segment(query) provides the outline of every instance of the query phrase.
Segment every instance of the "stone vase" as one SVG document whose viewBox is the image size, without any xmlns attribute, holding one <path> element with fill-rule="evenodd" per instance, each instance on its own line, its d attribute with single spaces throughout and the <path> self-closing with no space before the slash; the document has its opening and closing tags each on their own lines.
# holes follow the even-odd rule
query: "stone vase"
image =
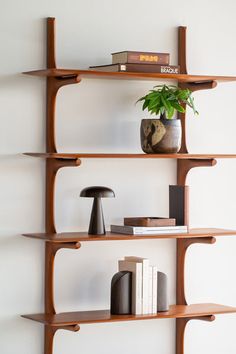
<svg viewBox="0 0 236 354">
<path fill-rule="evenodd" d="M 140 132 L 141 138 L 141 144 L 142 150 L 146 153 L 150 154 L 161 153 L 176 153 L 180 150 L 181 144 L 182 129 L 181 128 L 181 121 L 178 119 L 142 119 Z"/>
</svg>

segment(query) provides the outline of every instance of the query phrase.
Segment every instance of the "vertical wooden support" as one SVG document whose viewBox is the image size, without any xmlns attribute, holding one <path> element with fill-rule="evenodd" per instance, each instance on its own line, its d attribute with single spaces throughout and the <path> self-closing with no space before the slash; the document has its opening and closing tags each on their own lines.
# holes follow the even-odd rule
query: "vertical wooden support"
<svg viewBox="0 0 236 354">
<path fill-rule="evenodd" d="M 56 77 L 47 77 L 46 98 L 46 152 L 51 153 L 57 153 L 55 137 L 55 110 L 57 91 L 63 86 L 80 82 L 80 78 L 76 75 L 68 75 L 70 76 Z M 47 233 L 55 233 L 56 231 L 54 213 L 54 205 L 55 181 L 58 170 L 63 167 L 80 166 L 81 161 L 77 159 L 60 159 L 55 158 L 46 160 L 46 176 L 45 215 L 45 229 Z M 80 247 L 80 243 L 55 244 L 50 242 L 46 242 L 45 249 L 45 313 L 54 314 L 56 313 L 54 303 L 54 262 L 57 251 L 61 248 L 72 248 L 76 249 Z M 47 18 L 47 68 L 50 69 L 56 68 L 55 43 L 55 18 Z M 53 354 L 53 338 L 58 328 L 54 328 L 45 324 L 45 335 L 44 354 Z M 68 326 L 64 329 L 76 331 L 80 328 L 77 326 Z"/>
<path fill-rule="evenodd" d="M 50 17 L 48 18 L 47 19 L 47 68 L 56 68 L 56 57 L 55 50 L 56 52 L 55 45 L 55 18 Z"/>
<path fill-rule="evenodd" d="M 170 202 L 174 204 L 174 211 L 170 209 L 172 216 L 174 214 L 183 219 L 185 224 L 188 225 L 188 217 L 189 213 L 188 208 L 188 190 L 186 185 L 186 177 L 191 168 L 205 166 L 214 166 L 217 162 L 213 159 L 187 159 L 185 160 L 177 160 L 177 186 L 170 186 Z M 188 247 L 194 243 L 213 243 L 216 241 L 212 236 L 207 238 L 183 239 L 177 239 L 176 276 L 176 304 L 186 305 L 184 272 L 185 264 L 185 258 Z M 178 62 L 180 66 L 180 74 L 187 74 L 186 40 L 186 32 L 187 28 L 180 26 L 178 34 Z M 176 354 L 184 354 L 184 336 L 186 325 L 190 319 L 176 319 Z M 200 83 L 196 82 L 188 83 L 178 82 L 179 87 L 188 89 L 192 91 L 215 88 L 217 84 L 215 81 L 206 81 L 208 82 Z M 178 113 L 178 117 L 181 121 L 182 127 L 182 139 L 180 153 L 188 153 L 186 138 L 186 113 Z M 214 319 L 213 316 L 207 316 L 198 319 L 211 321 Z M 174 200 L 180 205 L 176 207 Z"/>
<path fill-rule="evenodd" d="M 177 165 L 177 186 L 170 186 L 170 214 L 172 217 L 176 217 L 179 222 L 188 226 L 189 220 L 188 221 L 189 209 L 189 192 L 188 188 L 185 184 L 187 175 L 191 168 L 205 166 L 213 166 L 216 164 L 216 160 L 212 159 L 199 159 L 195 160 L 189 159 L 184 160 L 178 160 Z M 206 238 L 177 239 L 176 258 L 176 304 L 183 305 L 187 305 L 185 294 L 185 263 L 186 253 L 189 246 L 195 243 L 200 243 L 211 244 L 215 242 L 215 237 L 208 237 Z M 176 354 L 184 354 L 184 334 L 186 325 L 190 319 L 176 319 Z M 212 317 L 203 317 L 199 319 L 212 321 Z"/>
<path fill-rule="evenodd" d="M 187 28 L 183 26 L 179 26 L 178 37 L 178 63 L 180 67 L 180 73 L 183 74 L 187 74 L 186 52 L 186 32 Z M 182 129 L 182 139 L 180 153 L 188 153 L 186 142 L 186 132 L 185 119 L 186 113 L 184 113 L 178 112 L 178 117 L 181 121 Z M 181 87 L 181 83 L 177 83 L 179 84 L 177 85 Z"/>
<path fill-rule="evenodd" d="M 181 26 L 180 25 L 178 32 L 178 63 L 180 67 L 180 73 L 183 74 L 187 74 L 187 66 L 186 43 L 186 37 L 187 27 Z M 183 89 L 188 89 L 192 91 L 192 92 L 200 90 L 209 89 L 215 88 L 217 86 L 217 82 L 215 81 L 207 81 L 205 82 L 200 82 L 202 83 L 196 82 L 186 83 L 182 82 L 178 82 L 178 86 L 182 88 Z M 182 129 L 182 139 L 180 153 L 188 153 L 186 135 L 186 113 L 182 113 L 178 112 L 178 117 L 181 121 Z"/>
<path fill-rule="evenodd" d="M 213 166 L 216 164 L 216 160 L 212 159 L 199 159 L 195 160 L 191 159 L 185 159 L 183 160 L 178 160 L 177 165 L 177 186 L 170 186 L 170 215 L 177 217 L 180 222 L 184 222 L 184 224 L 188 226 L 189 220 L 188 221 L 189 209 L 189 192 L 188 188 L 185 184 L 187 175 L 191 168 L 206 166 Z M 185 263 L 186 253 L 189 246 L 195 243 L 200 243 L 211 244 L 215 242 L 215 237 L 208 237 L 206 238 L 177 239 L 176 258 L 176 304 L 183 305 L 187 305 L 185 294 Z M 190 319 L 176 319 L 176 354 L 184 354 L 184 334 L 186 325 Z M 212 317 L 202 317 L 201 319 L 212 321 Z"/>
<path fill-rule="evenodd" d="M 55 225 L 54 210 L 55 181 L 58 170 L 63 167 L 80 166 L 81 161 L 77 159 L 58 159 L 47 159 L 46 164 L 46 181 L 45 212 L 45 228 L 47 233 L 55 233 L 56 231 Z M 49 153 L 57 153 L 55 141 L 55 103 L 58 90 L 64 85 L 73 84 L 80 82 L 80 79 L 76 76 L 67 76 L 59 78 L 49 77 L 47 79 L 47 99 L 46 122 L 46 151 Z M 53 276 L 53 268 L 55 253 L 55 248 L 46 243 L 45 250 L 45 309 L 46 313 L 55 313 L 55 310 L 53 300 L 52 282 Z M 53 68 L 56 66 L 55 51 L 55 18 L 47 18 L 47 68 Z"/>
</svg>

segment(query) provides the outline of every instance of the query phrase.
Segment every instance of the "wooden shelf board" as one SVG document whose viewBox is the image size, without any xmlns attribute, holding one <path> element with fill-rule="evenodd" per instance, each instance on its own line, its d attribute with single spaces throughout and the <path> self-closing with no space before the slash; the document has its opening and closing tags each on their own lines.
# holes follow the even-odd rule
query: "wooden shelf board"
<svg viewBox="0 0 236 354">
<path fill-rule="evenodd" d="M 166 239 L 191 238 L 204 237 L 227 236 L 236 235 L 236 230 L 232 230 L 213 228 L 193 228 L 195 229 L 190 229 L 188 233 L 172 234 L 146 235 L 130 235 L 107 232 L 106 235 L 99 236 L 95 235 L 89 235 L 85 232 L 71 232 L 50 234 L 46 233 L 39 233 L 23 234 L 23 236 L 39 239 L 56 243 L 76 242 L 91 241 L 101 241 L 124 240 L 128 240 L 151 239 Z"/>
<path fill-rule="evenodd" d="M 124 79 L 128 80 L 132 79 L 139 80 L 176 80 L 180 82 L 196 82 L 198 83 L 216 81 L 223 82 L 232 81 L 236 81 L 236 76 L 220 76 L 198 75 L 176 74 L 150 73 L 134 72 L 113 72 L 99 71 L 89 70 L 67 69 L 60 69 L 54 68 L 52 69 L 39 70 L 26 72 L 22 74 L 45 77 L 55 77 L 62 78 L 68 76 L 79 76 L 80 78 L 107 79 Z"/>
<path fill-rule="evenodd" d="M 148 154 L 140 153 L 142 154 L 120 153 L 25 153 L 25 155 L 42 158 L 47 158 L 70 159 L 94 158 L 134 158 L 141 159 L 139 158 L 148 159 L 154 159 L 158 158 L 165 159 L 202 159 L 225 158 L 236 158 L 236 154 L 188 154 L 184 153 L 172 154 Z"/>
<path fill-rule="evenodd" d="M 179 305 L 171 305 L 169 311 L 165 312 L 161 312 L 156 314 L 138 315 L 111 315 L 109 310 L 86 311 L 76 312 L 69 312 L 52 315 L 50 314 L 37 314 L 23 315 L 22 317 L 29 319 L 48 325 L 57 327 L 62 326 L 72 325 L 79 324 L 87 324 L 103 322 L 109 322 L 130 321 L 152 319 L 182 318 L 192 318 L 213 315 L 231 313 L 236 313 L 236 308 L 217 304 L 205 303 L 207 304 Z"/>
</svg>

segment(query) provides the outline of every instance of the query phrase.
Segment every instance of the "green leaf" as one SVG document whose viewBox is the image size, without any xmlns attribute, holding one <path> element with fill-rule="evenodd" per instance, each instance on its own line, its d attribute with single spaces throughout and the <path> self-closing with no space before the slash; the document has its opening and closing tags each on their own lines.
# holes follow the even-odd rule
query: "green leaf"
<svg viewBox="0 0 236 354">
<path fill-rule="evenodd" d="M 171 102 L 171 103 L 173 107 L 173 108 L 182 113 L 186 112 L 185 111 L 185 110 L 179 103 L 175 102 Z"/>
<path fill-rule="evenodd" d="M 147 100 L 143 103 L 142 110 L 145 110 L 148 106 L 149 105 L 149 101 Z"/>
<path fill-rule="evenodd" d="M 167 85 L 156 85 L 153 89 L 149 91 L 147 95 L 140 98 L 137 102 L 144 101 L 142 107 L 143 110 L 147 109 L 151 114 L 166 114 L 167 118 L 170 119 L 173 117 L 175 111 L 185 112 L 185 105 L 188 105 L 194 112 L 194 114 L 198 114 L 195 108 L 194 101 L 192 96 L 192 92 L 188 89 L 182 89 L 177 86 L 173 85 Z"/>
</svg>

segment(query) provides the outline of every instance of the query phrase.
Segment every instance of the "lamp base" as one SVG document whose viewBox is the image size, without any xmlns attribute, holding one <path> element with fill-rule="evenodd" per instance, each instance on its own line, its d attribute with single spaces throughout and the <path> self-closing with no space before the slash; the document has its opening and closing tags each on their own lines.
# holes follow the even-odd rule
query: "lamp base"
<svg viewBox="0 0 236 354">
<path fill-rule="evenodd" d="M 102 235 L 106 234 L 102 207 L 101 198 L 97 197 L 95 197 L 93 203 L 91 214 L 89 227 L 88 234 L 98 235 Z"/>
</svg>

